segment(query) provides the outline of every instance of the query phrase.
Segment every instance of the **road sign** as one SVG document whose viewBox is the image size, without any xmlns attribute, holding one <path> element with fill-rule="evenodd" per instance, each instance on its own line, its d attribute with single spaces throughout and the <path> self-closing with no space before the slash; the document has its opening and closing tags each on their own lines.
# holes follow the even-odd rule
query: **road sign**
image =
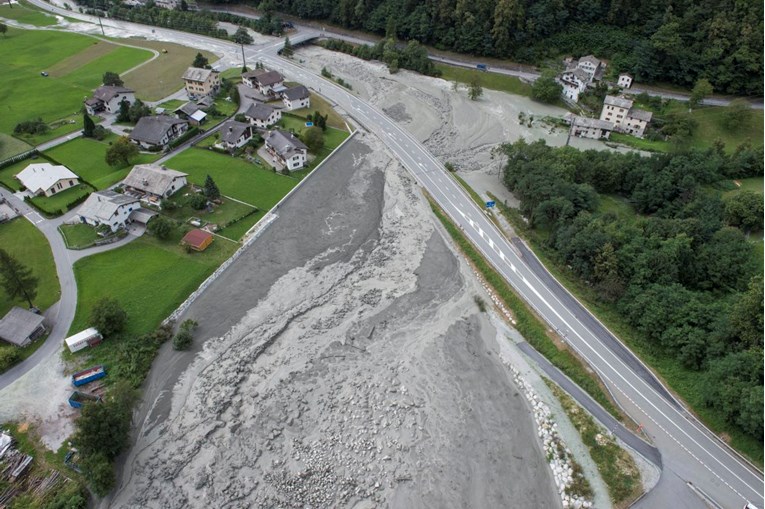
<svg viewBox="0 0 765 509">
<path fill-rule="evenodd" d="M 496 203 L 495 201 L 487 201 L 486 204 L 486 208 L 491 208 L 495 207 Z"/>
</svg>

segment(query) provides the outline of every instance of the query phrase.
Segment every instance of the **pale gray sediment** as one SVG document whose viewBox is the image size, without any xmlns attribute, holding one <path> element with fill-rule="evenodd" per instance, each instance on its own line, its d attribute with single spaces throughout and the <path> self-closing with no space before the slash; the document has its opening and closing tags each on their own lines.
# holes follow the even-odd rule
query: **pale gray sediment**
<svg viewBox="0 0 765 509">
<path fill-rule="evenodd" d="M 209 338 L 196 355 L 163 349 L 147 385 L 136 444 L 127 458 L 119 490 L 107 504 L 118 507 L 557 507 L 560 503 L 527 406 L 496 351 L 495 330 L 472 301 L 481 288 L 444 241 L 412 179 L 382 151 L 379 142 L 367 136 L 350 142 L 330 161 L 321 176 L 312 180 L 281 208 L 279 219 L 192 304 L 184 316 L 200 321 L 199 338 Z"/>
</svg>

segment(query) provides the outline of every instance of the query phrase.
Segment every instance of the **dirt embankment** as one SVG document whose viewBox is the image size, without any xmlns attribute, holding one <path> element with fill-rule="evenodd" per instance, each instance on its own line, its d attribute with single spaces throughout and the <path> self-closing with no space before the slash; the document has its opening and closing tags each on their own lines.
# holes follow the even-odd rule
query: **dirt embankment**
<svg viewBox="0 0 765 509">
<path fill-rule="evenodd" d="M 322 173 L 281 209 L 279 220 L 192 306 L 187 315 L 200 320 L 202 335 L 211 337 L 175 386 L 171 377 L 149 384 L 138 441 L 127 462 L 120 488 L 110 504 L 115 507 L 555 507 L 561 506 L 538 441 L 530 411 L 497 354 L 496 331 L 472 302 L 480 289 L 435 228 L 428 209 L 411 178 L 385 154 L 379 142 L 367 136 L 350 142 Z"/>
</svg>

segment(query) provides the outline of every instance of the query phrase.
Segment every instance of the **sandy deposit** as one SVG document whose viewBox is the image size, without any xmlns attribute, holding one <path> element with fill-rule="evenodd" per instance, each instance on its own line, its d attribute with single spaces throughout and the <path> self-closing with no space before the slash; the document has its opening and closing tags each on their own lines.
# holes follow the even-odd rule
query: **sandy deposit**
<svg viewBox="0 0 765 509">
<path fill-rule="evenodd" d="M 408 175 L 384 153 L 379 143 L 367 137 L 351 142 L 326 170 L 327 182 L 315 179 L 280 210 L 281 219 L 254 244 L 252 257 L 242 256 L 227 274 L 240 276 L 226 281 L 226 275 L 195 303 L 186 315 L 200 318 L 201 330 L 216 331 L 175 386 L 170 403 L 159 386 L 147 391 L 148 408 L 112 507 L 557 507 L 561 505 L 539 444 L 530 409 L 499 357 L 495 330 L 472 300 L 482 290 L 436 230 L 428 208 Z M 298 240 L 308 256 L 302 264 L 289 259 L 279 273 L 271 254 L 270 235 L 292 237 L 279 222 L 295 219 L 289 205 L 305 206 L 305 196 L 314 196 L 314 214 L 303 218 L 308 233 Z M 206 326 L 205 313 L 218 304 L 221 283 L 237 296 L 235 306 L 250 306 L 235 320 Z M 275 282 L 258 290 L 259 261 L 266 263 Z M 330 185 L 341 181 L 322 197 L 311 186 Z M 264 298 L 246 302 L 260 291 Z"/>
<path fill-rule="evenodd" d="M 437 78 L 431 78 L 406 70 L 392 75 L 381 62 L 369 62 L 340 53 L 326 50 L 316 45 L 299 49 L 295 58 L 302 60 L 305 65 L 318 72 L 324 67 L 351 84 L 354 92 L 379 108 L 418 138 L 435 155 L 442 161 L 450 161 L 463 171 L 479 171 L 496 175 L 500 161 L 491 154 L 492 149 L 502 144 L 524 138 L 528 140 L 545 139 L 549 145 L 562 146 L 567 142 L 567 129 L 555 128 L 540 120 L 545 116 L 562 117 L 568 112 L 558 107 L 542 104 L 525 97 L 487 89 L 478 101 L 470 101 L 464 86 L 458 93 L 453 91 L 451 82 Z M 609 149 L 601 141 L 573 138 L 570 145 L 581 148 Z M 525 114 L 525 123 L 519 122 L 519 113 Z M 533 115 L 535 119 L 529 126 L 528 115 Z"/>
</svg>

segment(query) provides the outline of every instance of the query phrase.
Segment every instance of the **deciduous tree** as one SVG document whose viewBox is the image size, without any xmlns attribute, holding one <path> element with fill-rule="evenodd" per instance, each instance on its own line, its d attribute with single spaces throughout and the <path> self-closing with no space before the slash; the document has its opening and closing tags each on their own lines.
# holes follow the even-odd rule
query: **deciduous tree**
<svg viewBox="0 0 765 509">
<path fill-rule="evenodd" d="M 112 336 L 124 330 L 127 323 L 128 316 L 124 309 L 116 299 L 109 297 L 103 297 L 93 306 L 90 316 L 90 323 L 105 337 Z"/>
<path fill-rule="evenodd" d="M 136 145 L 131 142 L 128 138 L 123 136 L 113 143 L 107 150 L 105 157 L 105 161 L 111 166 L 125 166 L 129 164 L 132 159 L 138 155 L 139 151 Z"/>
<path fill-rule="evenodd" d="M 209 62 L 207 58 L 200 52 L 199 51 L 196 55 L 194 60 L 192 64 L 192 67 L 199 68 L 206 68 L 209 64 Z"/>
<path fill-rule="evenodd" d="M 103 74 L 102 81 L 103 85 L 110 86 L 123 86 L 124 84 L 123 80 L 120 77 L 118 73 L 108 71 Z"/>
</svg>

